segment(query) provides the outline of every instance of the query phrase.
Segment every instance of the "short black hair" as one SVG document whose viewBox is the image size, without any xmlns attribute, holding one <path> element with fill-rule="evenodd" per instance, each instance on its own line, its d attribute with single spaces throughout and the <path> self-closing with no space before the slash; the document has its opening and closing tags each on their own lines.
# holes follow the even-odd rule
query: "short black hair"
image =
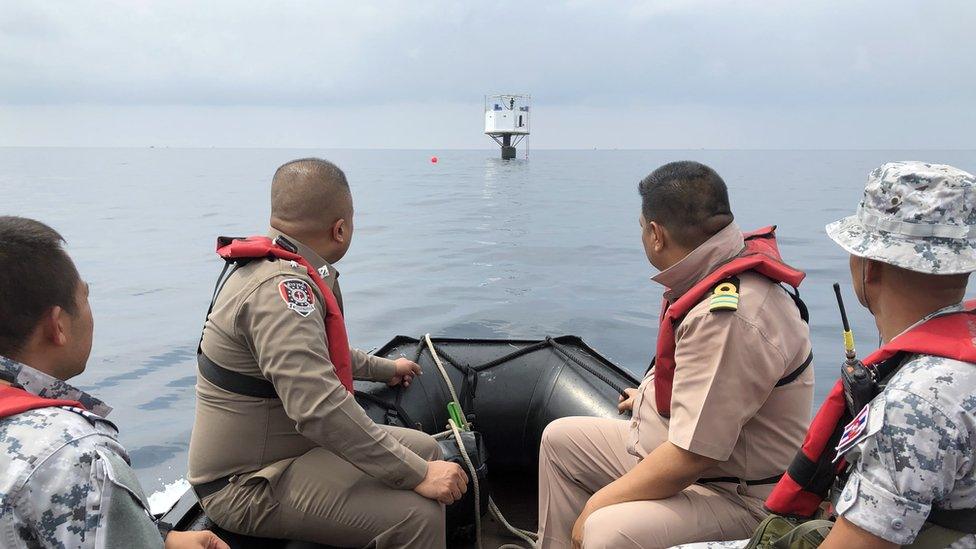
<svg viewBox="0 0 976 549">
<path fill-rule="evenodd" d="M 307 157 L 293 160 L 285 163 L 277 169 L 273 178 L 273 182 L 288 179 L 312 176 L 328 180 L 341 187 L 348 189 L 349 185 L 345 173 L 337 165 L 332 162 L 322 158 L 312 157 Z"/>
<path fill-rule="evenodd" d="M 638 191 L 642 198 L 642 213 L 647 222 L 653 221 L 665 227 L 680 245 L 694 249 L 732 222 L 734 217 L 731 211 L 726 184 L 712 168 L 695 161 L 678 161 L 666 164 L 653 171 L 638 184 Z"/>
<path fill-rule="evenodd" d="M 45 224 L 35 220 L 14 216 L 0 216 L 0 355 L 11 357 L 20 352 L 42 317 L 54 306 L 60 306 L 71 315 L 76 312 L 76 294 L 80 277 L 74 264 L 62 246 L 64 239 L 58 232 Z"/>
<path fill-rule="evenodd" d="M 271 188 L 271 211 L 272 225 L 284 231 L 275 224 L 287 224 L 295 237 L 300 237 L 311 232 L 316 232 L 324 228 L 323 223 L 329 224 L 344 216 L 351 205 L 352 198 L 348 181 L 343 171 L 333 163 L 320 158 L 304 158 L 288 162 L 278 168 L 273 178 Z"/>
</svg>

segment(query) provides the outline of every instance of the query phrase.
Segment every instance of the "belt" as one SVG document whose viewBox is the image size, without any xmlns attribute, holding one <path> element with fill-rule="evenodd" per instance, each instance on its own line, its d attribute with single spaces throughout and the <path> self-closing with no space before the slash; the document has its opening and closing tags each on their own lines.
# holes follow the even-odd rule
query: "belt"
<svg viewBox="0 0 976 549">
<path fill-rule="evenodd" d="M 750 486 L 774 484 L 778 482 L 783 475 L 779 473 L 778 475 L 756 480 L 744 480 L 737 477 L 720 477 L 700 478 L 695 482 L 701 484 L 714 483 L 726 483 L 745 484 Z"/>
<path fill-rule="evenodd" d="M 218 492 L 228 485 L 236 475 L 232 475 L 198 485 L 194 485 L 191 489 L 196 493 L 198 500 L 202 500 Z"/>
</svg>

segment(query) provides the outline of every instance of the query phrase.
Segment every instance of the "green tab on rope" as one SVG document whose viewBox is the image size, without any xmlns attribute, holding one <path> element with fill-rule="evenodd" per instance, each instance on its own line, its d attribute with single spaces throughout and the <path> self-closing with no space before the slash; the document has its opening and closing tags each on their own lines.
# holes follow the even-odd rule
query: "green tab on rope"
<svg viewBox="0 0 976 549">
<path fill-rule="evenodd" d="M 450 418 L 454 420 L 455 424 L 463 431 L 468 431 L 469 427 L 457 403 L 452 401 L 447 404 L 448 413 Z"/>
</svg>

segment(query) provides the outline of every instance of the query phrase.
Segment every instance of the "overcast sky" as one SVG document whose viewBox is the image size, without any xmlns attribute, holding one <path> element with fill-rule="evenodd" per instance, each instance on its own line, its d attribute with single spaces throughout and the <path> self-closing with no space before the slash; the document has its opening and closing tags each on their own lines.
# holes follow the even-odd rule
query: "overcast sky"
<svg viewBox="0 0 976 549">
<path fill-rule="evenodd" d="M 0 145 L 480 148 L 494 146 L 483 134 L 482 94 L 493 92 L 525 92 L 533 94 L 532 148 L 976 148 L 976 2 L 969 0 L 708 1 L 702 0 L 521 2 L 421 1 L 407 2 L 181 1 L 0 0 Z"/>
</svg>

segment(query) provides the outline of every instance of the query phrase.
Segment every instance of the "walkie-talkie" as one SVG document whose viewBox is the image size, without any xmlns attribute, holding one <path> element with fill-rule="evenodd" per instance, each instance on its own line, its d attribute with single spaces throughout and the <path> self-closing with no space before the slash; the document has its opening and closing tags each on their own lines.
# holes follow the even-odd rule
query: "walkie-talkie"
<svg viewBox="0 0 976 549">
<path fill-rule="evenodd" d="M 841 378 L 843 383 L 846 403 L 851 414 L 855 415 L 877 395 L 876 377 L 874 371 L 866 367 L 856 356 L 853 334 L 851 330 L 843 301 L 839 283 L 834 282 L 833 286 L 840 312 L 844 332 L 843 333 L 846 358 L 841 369 Z"/>
</svg>

